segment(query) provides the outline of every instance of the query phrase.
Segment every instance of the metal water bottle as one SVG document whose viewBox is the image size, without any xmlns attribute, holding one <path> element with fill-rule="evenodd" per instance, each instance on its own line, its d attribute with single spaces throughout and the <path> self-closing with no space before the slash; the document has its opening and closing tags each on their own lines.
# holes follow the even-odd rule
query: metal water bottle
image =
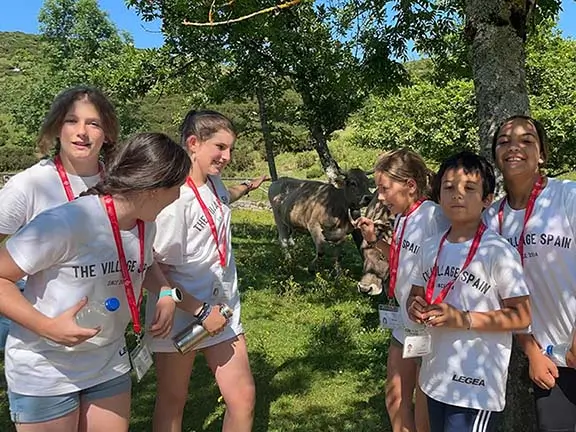
<svg viewBox="0 0 576 432">
<path fill-rule="evenodd" d="M 175 346 L 180 353 L 184 354 L 196 347 L 202 340 L 203 340 L 210 335 L 201 324 L 195 321 L 189 325 L 172 338 Z M 219 305 L 221 315 L 228 319 L 233 315 L 233 310 L 226 304 Z"/>
</svg>

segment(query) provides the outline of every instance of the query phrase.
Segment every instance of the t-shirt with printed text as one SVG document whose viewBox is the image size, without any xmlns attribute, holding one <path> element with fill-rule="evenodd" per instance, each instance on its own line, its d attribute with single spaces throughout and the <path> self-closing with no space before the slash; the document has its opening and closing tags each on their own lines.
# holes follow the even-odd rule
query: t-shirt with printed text
<svg viewBox="0 0 576 432">
<path fill-rule="evenodd" d="M 511 352 L 512 332 L 486 332 L 449 328 L 429 328 L 432 339 L 432 353 L 423 357 L 419 379 L 420 386 L 425 394 L 434 399 L 447 404 L 481 410 L 500 411 L 504 410 L 508 366 Z M 472 240 L 459 243 L 444 242 L 438 261 L 438 271 L 432 299 L 436 298 L 446 284 L 457 278 L 444 301 L 457 309 L 481 312 L 500 310 L 502 299 L 529 295 L 518 253 L 497 233 L 487 229 L 483 235 L 476 253 L 468 266 L 462 269 L 472 245 Z M 442 235 L 438 235 L 424 241 L 412 278 L 413 284 L 425 288 L 432 272 Z"/>
<path fill-rule="evenodd" d="M 33 307 L 48 317 L 55 317 L 76 304 L 86 295 L 90 301 L 103 301 L 109 297 L 117 297 L 120 301 L 120 308 L 104 321 L 100 334 L 74 347 L 65 347 L 46 340 L 14 322 L 6 343 L 5 358 L 5 372 L 10 391 L 25 395 L 46 396 L 63 394 L 81 390 L 112 379 L 129 371 L 130 364 L 125 344 L 124 333 L 131 318 L 122 277 L 116 245 L 107 213 L 103 204 L 97 196 L 86 196 L 48 210 L 40 214 L 9 239 L 6 244 L 7 251 L 18 266 L 30 276 L 23 294 Z M 129 231 L 120 231 L 128 267 L 134 287 L 136 300 L 138 299 L 145 273 L 139 273 L 140 247 L 137 227 Z M 152 244 L 155 234 L 155 223 L 145 223 L 145 271 L 153 262 Z"/>
<path fill-rule="evenodd" d="M 241 309 L 236 269 L 231 240 L 231 211 L 229 207 L 229 194 L 219 176 L 209 176 L 209 181 L 197 189 L 214 221 L 218 234 L 218 244 L 225 244 L 226 252 L 226 267 L 221 266 L 217 245 L 214 239 L 210 225 L 192 189 L 186 184 L 181 187 L 180 198 L 163 210 L 156 219 L 158 230 L 154 244 L 155 256 L 158 262 L 170 266 L 166 276 L 199 300 L 210 304 L 225 303 L 233 309 L 233 315 L 224 331 L 216 336 L 206 338 L 197 347 L 202 348 L 222 342 L 243 333 L 240 317 Z M 155 352 L 172 352 L 176 350 L 170 339 L 193 321 L 193 315 L 176 308 L 173 330 L 169 338 L 163 339 L 154 339 L 152 347 Z M 146 315 L 148 322 L 154 316 L 155 304 L 149 300 L 147 304 Z M 212 183 L 216 189 L 215 195 Z"/>
<path fill-rule="evenodd" d="M 406 303 L 411 290 L 411 275 L 422 243 L 425 239 L 445 231 L 449 226 L 449 222 L 445 217 L 439 205 L 429 200 L 422 203 L 413 213 L 408 216 L 408 225 L 404 231 L 399 259 L 398 274 L 395 292 L 395 296 L 398 302 L 404 326 L 410 328 L 416 328 L 418 325 L 410 320 L 407 313 Z M 395 231 L 398 238 L 399 238 L 406 220 L 405 216 L 398 215 L 395 222 Z M 403 344 L 405 336 L 403 328 L 397 328 L 393 330 L 393 337 Z"/>
<path fill-rule="evenodd" d="M 576 321 L 576 246 L 574 236 L 576 225 L 576 182 L 548 178 L 548 183 L 537 198 L 533 211 L 524 232 L 524 270 L 532 301 L 532 316 L 531 333 L 543 349 L 550 344 L 571 343 Z M 506 201 L 503 210 L 503 221 L 502 234 L 514 247 L 518 246 L 520 234 L 523 228 L 525 210 L 513 210 Z M 486 224 L 496 232 L 500 231 L 498 213 L 502 199 L 483 212 L 483 218 Z"/>
</svg>

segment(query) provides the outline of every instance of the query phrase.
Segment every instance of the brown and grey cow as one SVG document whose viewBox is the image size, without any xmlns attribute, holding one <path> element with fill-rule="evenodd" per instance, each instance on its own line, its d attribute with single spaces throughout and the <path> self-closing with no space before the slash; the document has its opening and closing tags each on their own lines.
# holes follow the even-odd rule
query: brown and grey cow
<svg viewBox="0 0 576 432">
<path fill-rule="evenodd" d="M 389 264 L 387 259 L 378 249 L 368 247 L 368 243 L 364 240 L 359 229 L 355 229 L 351 234 L 363 258 L 363 269 L 361 278 L 357 285 L 358 291 L 365 294 L 374 295 L 380 295 L 389 275 Z M 375 192 L 365 211 L 364 216 L 374 221 L 377 238 L 382 239 L 387 243 L 391 242 L 394 223 L 394 217 L 390 212 L 387 206 L 382 203 L 378 198 L 378 192 Z"/>
<path fill-rule="evenodd" d="M 359 169 L 352 169 L 338 177 L 338 188 L 332 184 L 318 181 L 302 180 L 285 177 L 280 178 L 272 183 L 268 192 L 268 197 L 273 211 L 281 246 L 285 248 L 293 244 L 292 235 L 294 231 L 308 231 L 311 235 L 316 248 L 316 256 L 309 266 L 310 271 L 315 271 L 318 258 L 324 254 L 324 247 L 326 243 L 340 244 L 354 228 L 349 217 L 349 211 L 360 209 L 365 202 L 367 196 L 371 195 L 369 188 L 370 182 L 365 172 Z"/>
</svg>

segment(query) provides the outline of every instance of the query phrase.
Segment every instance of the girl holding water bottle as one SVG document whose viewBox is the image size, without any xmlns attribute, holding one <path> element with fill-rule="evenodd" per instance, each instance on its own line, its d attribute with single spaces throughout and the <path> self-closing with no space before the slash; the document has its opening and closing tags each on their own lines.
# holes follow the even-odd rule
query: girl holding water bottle
<svg viewBox="0 0 576 432">
<path fill-rule="evenodd" d="M 130 407 L 130 362 L 123 333 L 131 319 L 137 334 L 142 331 L 138 311 L 143 285 L 152 292 L 168 286 L 153 258 L 152 246 L 156 229 L 154 220 L 162 209 L 176 199 L 190 169 L 190 162 L 184 150 L 164 134 L 139 134 L 129 140 L 107 165 L 100 181 L 80 198 L 42 212 L 10 238 L 0 252 L 0 313 L 14 321 L 6 343 L 5 366 L 11 415 L 18 431 L 35 432 L 102 430 L 128 431 Z M 163 337 L 170 333 L 176 301 L 170 296 L 161 296 L 148 332 L 153 336 Z M 87 298 L 108 303 L 112 298 L 118 301 L 97 328 L 81 327 Z M 14 283 L 25 275 L 29 275 L 25 291 L 21 293 Z M 91 150 L 73 149 L 78 153 Z M 75 318 L 80 311 L 79 323 Z"/>
<path fill-rule="evenodd" d="M 571 345 L 576 321 L 576 246 L 575 242 L 576 216 L 576 183 L 546 177 L 541 171 L 547 159 L 548 151 L 545 129 L 538 121 L 530 117 L 517 115 L 506 119 L 498 128 L 493 138 L 492 153 L 497 166 L 502 172 L 507 196 L 492 205 L 485 213 L 484 220 L 491 229 L 502 234 L 520 253 L 532 302 L 532 323 L 530 333 L 516 336 L 529 361 L 529 374 L 534 383 L 534 394 L 540 431 L 573 432 L 576 426 L 576 369 L 566 367 L 566 357 L 555 361 L 545 354 L 547 349 L 553 356 L 563 344 Z"/>
<path fill-rule="evenodd" d="M 189 111 L 181 125 L 181 145 L 188 152 L 192 165 L 189 176 L 180 191 L 180 198 L 161 212 L 157 219 L 158 231 L 154 245 L 155 255 L 169 279 L 193 296 L 205 303 L 203 309 L 194 315 L 178 310 L 175 315 L 173 336 L 196 320 L 206 328 L 206 322 L 213 317 L 222 320 L 219 304 L 226 304 L 234 311 L 228 325 L 222 333 L 207 338 L 186 354 L 180 354 L 169 339 L 155 339 L 152 347 L 154 352 L 158 387 L 153 422 L 154 432 L 178 432 L 182 430 L 182 420 L 188 393 L 189 382 L 197 352 L 202 351 L 215 377 L 226 406 L 223 424 L 223 432 L 250 432 L 252 427 L 255 398 L 255 387 L 249 363 L 247 349 L 240 318 L 240 301 L 234 256 L 232 250 L 229 201 L 231 196 L 219 176 L 229 162 L 236 138 L 235 130 L 229 119 L 215 111 Z M 147 309 L 147 317 L 153 316 L 154 306 L 150 303 Z"/>
<path fill-rule="evenodd" d="M 386 404 L 392 427 L 394 432 L 425 432 L 429 430 L 425 397 L 417 386 L 418 364 L 413 358 L 403 358 L 403 348 L 405 336 L 405 327 L 412 326 L 407 314 L 406 303 L 411 288 L 410 277 L 421 244 L 423 240 L 448 228 L 448 223 L 437 204 L 427 198 L 429 186 L 429 172 L 423 159 L 417 154 L 404 148 L 386 153 L 380 157 L 375 166 L 375 177 L 378 189 L 379 199 L 387 205 L 391 213 L 396 215 L 392 241 L 390 245 L 376 237 L 373 221 L 364 217 L 357 219 L 357 224 L 369 246 L 382 251 L 390 263 L 390 279 L 388 295 L 391 302 L 397 301 L 400 308 L 388 308 L 394 315 L 391 320 L 400 324 L 393 328 L 387 363 Z M 416 404 L 413 408 L 413 400 L 416 387 Z"/>
</svg>

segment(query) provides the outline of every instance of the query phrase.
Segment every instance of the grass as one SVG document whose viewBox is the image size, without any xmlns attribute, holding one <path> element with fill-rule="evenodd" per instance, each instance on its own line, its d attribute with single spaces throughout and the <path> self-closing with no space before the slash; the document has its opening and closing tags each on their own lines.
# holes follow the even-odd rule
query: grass
<svg viewBox="0 0 576 432">
<path fill-rule="evenodd" d="M 257 399 L 254 432 L 389 431 L 383 393 L 388 335 L 377 329 L 376 299 L 360 296 L 355 289 L 355 281 L 361 273 L 361 261 L 353 243 L 347 242 L 343 250 L 344 274 L 337 279 L 329 272 L 332 267 L 330 257 L 322 264 L 325 270 L 310 276 L 305 269 L 315 254 L 309 236 L 298 236 L 292 256 L 294 261 L 286 261 L 276 241 L 276 233 L 271 212 L 235 209 L 233 215 L 233 245 L 237 261 L 243 308 L 242 320 L 246 330 L 251 364 L 257 387 Z M 204 358 L 199 356 L 192 379 L 183 424 L 183 431 L 220 431 L 225 407 Z M 155 377 L 152 369 L 142 382 L 133 386 L 131 431 L 150 431 L 155 394 Z M 6 398 L 3 389 L 0 398 L 0 431 L 14 431 L 9 419 Z"/>
</svg>

